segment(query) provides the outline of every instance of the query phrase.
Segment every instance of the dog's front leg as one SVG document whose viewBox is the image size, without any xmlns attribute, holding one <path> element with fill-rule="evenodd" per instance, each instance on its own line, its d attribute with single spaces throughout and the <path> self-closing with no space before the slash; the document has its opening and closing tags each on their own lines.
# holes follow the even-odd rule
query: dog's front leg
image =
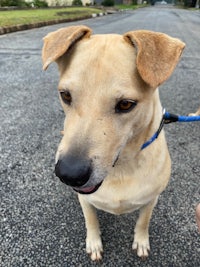
<svg viewBox="0 0 200 267">
<path fill-rule="evenodd" d="M 140 209 L 140 213 L 136 225 L 134 232 L 134 241 L 132 246 L 133 250 L 136 250 L 139 257 L 144 258 L 148 257 L 148 252 L 150 251 L 149 236 L 149 224 L 152 214 L 153 209 L 157 202 L 157 198 L 156 198 L 148 204 Z"/>
<path fill-rule="evenodd" d="M 96 209 L 89 203 L 83 198 L 85 197 L 79 194 L 79 201 L 81 205 L 83 211 L 87 233 L 86 242 L 86 252 L 91 255 L 90 256 L 93 261 L 102 259 L 102 255 L 101 255 L 103 251 L 102 241 L 101 241 L 99 224 L 96 212 Z"/>
</svg>

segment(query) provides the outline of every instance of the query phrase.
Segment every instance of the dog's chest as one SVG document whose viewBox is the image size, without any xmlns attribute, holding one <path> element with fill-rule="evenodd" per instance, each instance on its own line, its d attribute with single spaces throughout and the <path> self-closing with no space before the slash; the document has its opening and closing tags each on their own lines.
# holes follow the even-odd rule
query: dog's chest
<svg viewBox="0 0 200 267">
<path fill-rule="evenodd" d="M 140 208 L 145 205 L 149 202 L 155 197 L 154 194 L 147 189 L 147 187 L 145 191 L 142 190 L 129 187 L 115 188 L 111 190 L 110 189 L 106 187 L 107 188 L 102 188 L 93 194 L 86 196 L 88 202 L 90 203 L 98 209 L 100 209 L 110 213 L 120 215 L 118 214 L 128 213 L 132 212 Z"/>
<path fill-rule="evenodd" d="M 120 214 L 129 213 L 134 211 L 138 209 L 145 204 L 137 204 L 133 202 L 130 200 L 117 200 L 107 201 L 103 200 L 99 201 L 98 199 L 94 200 L 93 199 L 92 204 L 98 209 L 100 209 L 110 213 L 118 215 Z"/>
<path fill-rule="evenodd" d="M 105 180 L 98 190 L 94 194 L 86 195 L 84 196 L 88 202 L 98 209 L 100 209 L 110 213 L 119 215 L 120 214 L 129 213 L 141 208 L 146 205 L 150 202 L 155 199 L 155 197 L 159 194 L 160 190 L 160 184 L 155 182 L 150 175 L 147 177 L 143 177 L 143 181 L 141 184 L 141 178 L 125 177 L 124 179 L 118 180 L 113 181 L 112 179 Z"/>
</svg>

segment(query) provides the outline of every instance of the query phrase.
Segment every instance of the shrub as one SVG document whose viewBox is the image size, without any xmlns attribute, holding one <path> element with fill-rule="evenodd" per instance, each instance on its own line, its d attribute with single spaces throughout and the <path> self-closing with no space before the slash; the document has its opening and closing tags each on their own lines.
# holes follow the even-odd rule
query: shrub
<svg viewBox="0 0 200 267">
<path fill-rule="evenodd" d="M 19 4 L 20 1 L 16 0 L 1 0 L 0 3 L 1 6 L 19 6 L 20 2 Z"/>
<path fill-rule="evenodd" d="M 114 0 L 104 0 L 101 4 L 104 6 L 114 6 Z"/>
<path fill-rule="evenodd" d="M 0 0 L 0 6 L 9 6 L 26 7 L 33 7 L 31 6 L 38 7 L 48 7 L 48 6 L 47 2 L 46 2 L 42 0 L 34 0 L 31 2 L 26 2 L 23 0 Z"/>
<path fill-rule="evenodd" d="M 135 5 L 137 5 L 137 0 L 132 0 L 132 4 Z"/>
<path fill-rule="evenodd" d="M 72 5 L 77 6 L 82 6 L 83 5 L 81 0 L 73 0 L 72 3 Z"/>
<path fill-rule="evenodd" d="M 40 0 L 34 0 L 32 3 L 34 7 L 48 7 L 48 5 L 46 1 Z"/>
<path fill-rule="evenodd" d="M 187 7 L 195 7 L 196 5 L 196 0 L 184 0 L 184 6 Z"/>
</svg>

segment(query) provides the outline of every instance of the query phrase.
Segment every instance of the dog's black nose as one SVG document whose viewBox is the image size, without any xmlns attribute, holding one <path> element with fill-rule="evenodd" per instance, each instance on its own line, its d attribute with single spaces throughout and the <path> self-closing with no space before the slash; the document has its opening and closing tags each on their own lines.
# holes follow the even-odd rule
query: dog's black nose
<svg viewBox="0 0 200 267">
<path fill-rule="evenodd" d="M 58 161 L 55 167 L 55 172 L 56 176 L 58 176 L 62 182 L 70 186 L 74 187 L 78 187 L 82 186 L 87 183 L 89 179 L 92 172 L 92 168 L 91 161 L 83 159 L 79 157 L 73 156 L 66 156 L 59 160 Z"/>
</svg>

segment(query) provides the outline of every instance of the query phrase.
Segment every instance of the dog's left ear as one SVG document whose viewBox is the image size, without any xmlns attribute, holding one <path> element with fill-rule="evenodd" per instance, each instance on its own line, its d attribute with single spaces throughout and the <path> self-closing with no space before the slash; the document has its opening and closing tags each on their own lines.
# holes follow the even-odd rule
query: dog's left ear
<svg viewBox="0 0 200 267">
<path fill-rule="evenodd" d="M 91 29 L 85 26 L 81 25 L 79 26 L 74 26 L 63 28 L 60 29 L 54 32 L 49 33 L 43 40 L 44 40 L 43 50 L 42 51 L 43 69 L 46 70 L 51 63 L 55 61 L 59 58 L 75 43 L 84 37 L 89 37 L 91 34 Z"/>
<path fill-rule="evenodd" d="M 185 45 L 183 42 L 178 39 L 174 38 L 162 33 L 153 32 L 144 30 L 140 30 L 138 31 L 132 31 L 124 34 L 124 38 L 130 42 L 135 46 L 137 55 L 136 58 L 136 65 L 139 73 L 142 79 L 148 84 L 152 87 L 155 88 L 169 78 L 177 64 Z"/>
</svg>

